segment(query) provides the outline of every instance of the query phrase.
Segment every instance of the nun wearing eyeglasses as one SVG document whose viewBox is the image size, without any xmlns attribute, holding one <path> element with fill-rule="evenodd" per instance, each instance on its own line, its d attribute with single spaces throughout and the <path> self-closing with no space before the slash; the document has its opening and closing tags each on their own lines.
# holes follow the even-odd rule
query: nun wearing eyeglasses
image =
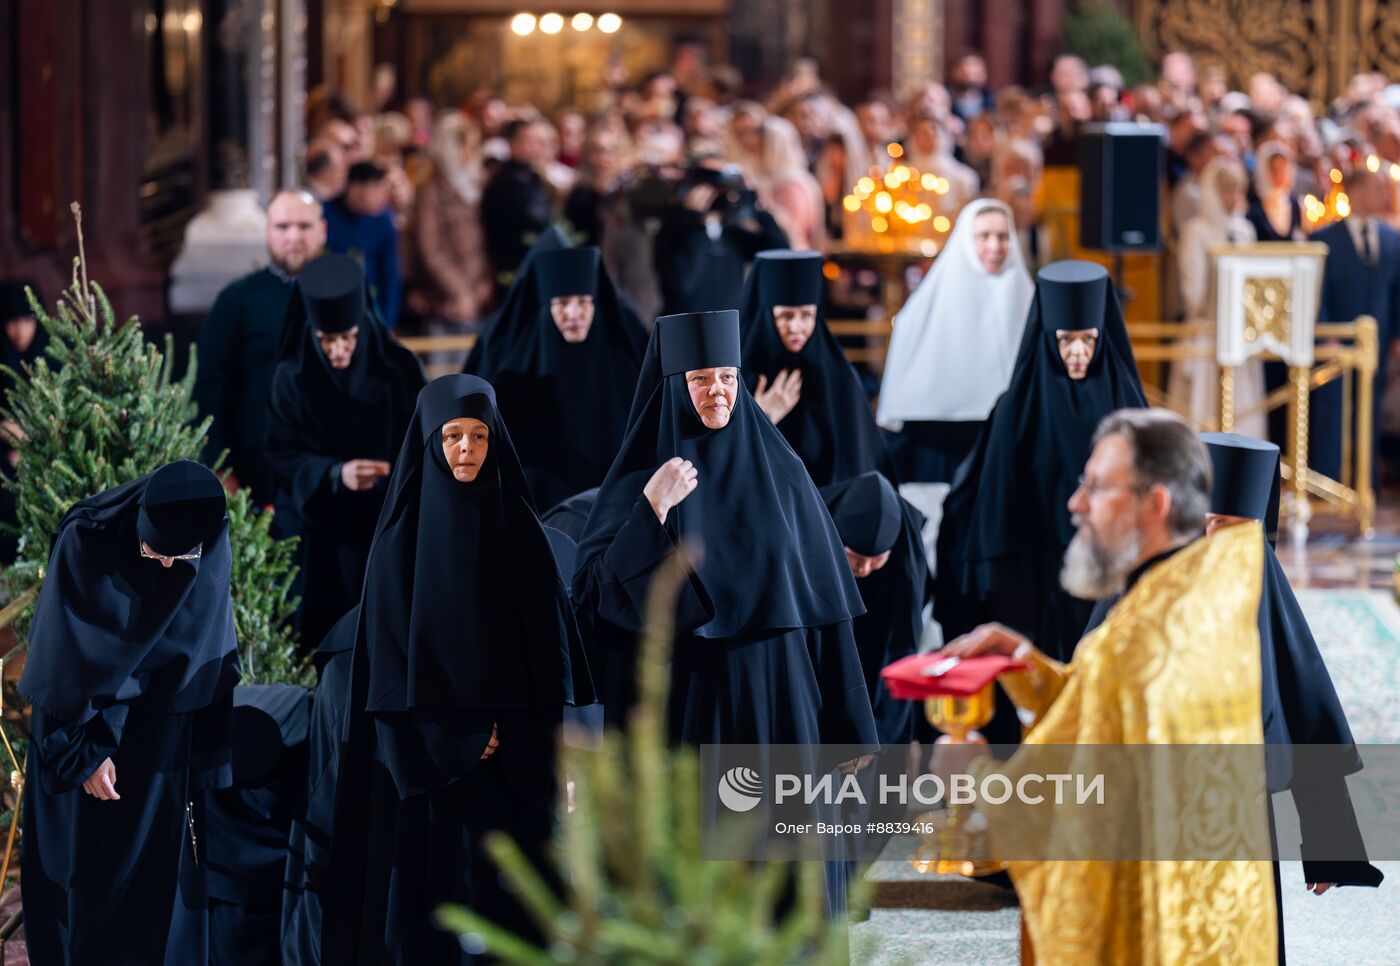
<svg viewBox="0 0 1400 966">
<path fill-rule="evenodd" d="M 205 791 L 230 785 L 232 693 L 241 673 L 229 590 L 231 562 L 224 490 L 212 472 L 182 460 L 75 504 L 59 524 L 29 635 L 30 648 L 19 691 L 33 706 L 23 817 L 23 899 L 30 963 L 47 964 L 186 964 L 208 962 Z"/>
<path fill-rule="evenodd" d="M 339 618 L 358 602 L 372 537 L 384 499 L 393 458 L 425 379 L 416 357 L 393 339 L 369 310 L 363 271 L 352 257 L 327 254 L 309 263 L 296 279 L 270 393 L 266 451 L 276 479 L 278 516 L 285 532 L 300 533 L 299 559 L 302 601 L 297 626 L 306 647 L 315 647 Z"/>
<path fill-rule="evenodd" d="M 624 445 L 596 497 L 580 545 L 574 597 L 581 625 L 596 654 L 608 723 L 623 726 L 636 697 L 635 656 L 652 578 L 661 564 L 678 551 L 690 554 L 694 573 L 679 597 L 669 705 L 671 737 L 685 743 L 876 744 L 874 723 L 851 623 L 865 611 L 839 535 L 806 468 L 742 383 L 738 312 L 728 311 L 662 317 L 652 333 Z"/>
</svg>

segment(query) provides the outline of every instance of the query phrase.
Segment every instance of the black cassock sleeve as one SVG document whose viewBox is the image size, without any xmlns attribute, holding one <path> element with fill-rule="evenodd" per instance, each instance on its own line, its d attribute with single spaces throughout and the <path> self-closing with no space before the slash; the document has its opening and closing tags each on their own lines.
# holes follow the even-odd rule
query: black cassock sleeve
<svg viewBox="0 0 1400 966">
<path fill-rule="evenodd" d="M 478 764 L 488 743 L 496 717 L 491 711 L 454 709 L 412 709 L 405 712 L 375 713 L 376 755 L 389 772 L 401 798 L 449 786 L 465 777 Z"/>
<path fill-rule="evenodd" d="M 1267 548 L 1260 613 L 1261 657 L 1264 673 L 1262 703 L 1266 741 L 1288 740 L 1294 748 L 1289 787 L 1300 818 L 1304 878 L 1306 882 L 1332 882 L 1342 885 L 1378 886 L 1384 875 L 1365 860 L 1333 861 L 1324 857 L 1343 855 L 1365 856 L 1365 849 L 1347 787 L 1345 776 L 1361 767 L 1346 717 L 1318 646 L 1272 548 Z M 1280 717 L 1286 728 L 1277 727 Z"/>
<path fill-rule="evenodd" d="M 657 568 L 679 549 L 672 534 L 660 521 L 645 498 L 639 496 L 628 519 L 617 532 L 608 548 L 588 565 L 578 610 L 624 630 L 640 633 L 644 628 L 649 593 Z M 714 609 L 698 578 L 693 575 L 681 586 L 676 609 L 676 632 L 689 633 L 714 618 Z"/>
<path fill-rule="evenodd" d="M 46 794 L 59 795 L 81 786 L 105 759 L 116 756 L 130 708 L 123 702 L 100 710 L 97 714 L 80 723 L 64 724 L 49 715 L 37 711 L 32 715 L 30 740 L 37 748 L 42 765 L 41 780 Z"/>
<path fill-rule="evenodd" d="M 299 520 L 323 526 L 332 525 L 335 517 L 335 498 L 340 487 L 339 474 L 342 461 L 334 457 L 306 450 L 294 428 L 298 415 L 291 407 L 290 400 L 295 397 L 286 387 L 287 369 L 279 369 L 274 380 L 269 404 L 266 443 L 266 454 L 275 474 L 279 505 L 294 508 Z"/>
</svg>

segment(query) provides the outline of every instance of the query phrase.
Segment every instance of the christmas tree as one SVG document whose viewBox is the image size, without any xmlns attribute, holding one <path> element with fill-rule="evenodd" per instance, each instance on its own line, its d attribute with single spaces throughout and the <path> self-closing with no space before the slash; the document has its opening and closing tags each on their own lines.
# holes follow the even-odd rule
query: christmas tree
<svg viewBox="0 0 1400 966">
<path fill-rule="evenodd" d="M 147 342 L 135 316 L 119 323 L 101 286 L 87 277 L 80 210 L 73 205 L 80 243 L 71 285 L 60 296 L 52 315 L 30 294 L 31 308 L 51 339 L 44 353 L 7 393 L 0 417 L 18 426 L 15 443 L 20 462 L 4 484 L 16 494 L 20 556 L 2 577 L 7 601 L 28 593 L 42 581 L 52 534 L 65 512 L 80 499 L 146 474 L 175 459 L 199 460 L 210 422 L 198 420 L 192 392 L 196 369 L 193 348 L 187 373 L 179 381 L 172 379 L 172 339 L 167 335 L 164 351 Z M 297 602 L 290 595 L 294 542 L 274 540 L 269 531 L 271 518 L 252 505 L 245 491 L 229 497 L 229 536 L 233 557 L 231 586 L 245 684 L 305 680 L 309 671 L 298 657 L 288 619 Z"/>
<path fill-rule="evenodd" d="M 693 749 L 669 748 L 665 730 L 672 620 L 677 591 L 686 574 L 677 557 L 659 575 L 652 589 L 639 663 L 640 699 L 625 735 L 609 732 L 598 749 L 562 748 L 561 772 L 573 782 L 573 811 L 564 819 L 556 849 L 557 876 L 542 876 L 509 838 L 498 832 L 486 844 L 506 880 L 539 925 L 547 948 L 541 948 L 462 907 L 444 907 L 438 914 L 443 925 L 461 934 L 464 948 L 490 953 L 506 963 L 540 966 L 557 962 L 651 964 L 722 964 L 843 963 L 869 955 L 851 956 L 845 923 L 829 921 L 824 908 L 823 868 L 820 862 L 768 863 L 706 860 L 701 844 L 701 784 L 699 758 Z M 852 883 L 852 909 L 865 903 L 864 884 Z M 552 877 L 566 884 L 562 899 L 545 883 Z"/>
</svg>

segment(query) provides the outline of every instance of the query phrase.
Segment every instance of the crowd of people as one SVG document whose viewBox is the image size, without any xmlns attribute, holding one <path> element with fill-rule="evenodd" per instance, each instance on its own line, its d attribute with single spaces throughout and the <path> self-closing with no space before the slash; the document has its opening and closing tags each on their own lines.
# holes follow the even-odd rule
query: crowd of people
<svg viewBox="0 0 1400 966">
<path fill-rule="evenodd" d="M 741 99 L 738 78 L 683 44 L 670 70 L 615 93 L 605 110 L 544 116 L 485 94 L 440 116 L 419 99 L 399 114 L 359 115 L 334 98 L 313 100 L 305 187 L 278 192 L 267 207 L 269 265 L 226 288 L 201 328 L 197 403 L 215 422 L 207 461 L 228 450 L 229 478 L 182 460 L 75 505 L 56 533 L 20 690 L 35 708 L 26 790 L 23 895 L 31 962 L 137 962 L 462 963 L 483 951 L 438 929 L 434 909 L 460 902 L 529 939 L 542 933 L 497 875 L 483 841 L 504 830 L 538 863 L 565 809 L 555 765 L 560 728 L 628 729 L 637 698 L 637 652 L 654 575 L 677 555 L 688 565 L 676 602 L 666 731 L 679 744 L 798 744 L 859 754 L 815 768 L 901 769 L 881 753 L 921 735 L 911 702 L 892 699 L 879 672 L 945 637 L 944 656 L 1010 655 L 1034 668 L 1032 694 L 1008 685 L 992 736 L 1013 745 L 1028 727 L 1094 722 L 1066 741 L 1162 741 L 1137 725 L 1197 700 L 1214 709 L 1210 669 L 1225 661 L 1229 701 L 1171 737 L 1180 743 L 1351 743 L 1351 732 L 1310 631 L 1272 554 L 1279 448 L 1244 436 L 1207 435 L 1147 403 L 1117 293 L 1100 265 L 1042 258 L 1035 214 L 1039 173 L 1071 152 L 1078 123 L 1141 116 L 1167 124 L 1186 313 L 1205 311 L 1188 245 L 1302 231 L 1295 193 L 1340 167 L 1354 216 L 1331 230 L 1353 259 L 1330 258 L 1323 311 L 1377 313 L 1387 347 L 1400 254 L 1389 172 L 1367 158 L 1400 159 L 1400 116 L 1372 77 L 1359 78 L 1324 119 L 1265 77 L 1239 95 L 1172 53 L 1157 84 L 1126 90 L 1115 70 L 1057 58 L 1048 93 L 988 88 L 982 60 L 970 55 L 902 106 L 877 95 L 849 110 L 826 91 L 810 62 L 797 65 L 765 104 Z M 897 318 L 876 406 L 826 321 L 834 297 L 822 250 L 842 233 L 841 201 L 855 174 L 892 145 L 950 182 L 950 238 Z M 1049 910 L 1037 868 L 1012 868 L 1033 946 L 1044 961 L 1138 961 L 1172 929 L 1189 949 L 1223 931 L 1240 938 L 1233 962 L 1282 951 L 1276 864 L 1255 863 L 1227 880 L 1187 862 L 1136 881 L 1062 880 L 1115 921 L 1099 935 L 1070 934 Z M 247 487 L 299 547 L 302 640 L 319 673 L 316 689 L 237 687 L 224 487 Z M 479 332 L 463 373 L 430 380 L 392 332 L 437 321 Z M 1192 688 L 1150 690 L 1120 658 L 1131 646 L 1188 660 Z M 1330 824 L 1351 813 L 1342 776 L 1269 776 L 1269 790 L 1322 797 Z M 1231 897 L 1160 925 L 1146 896 L 1205 881 Z M 1380 883 L 1375 867 L 1326 855 L 1303 870 L 1311 890 Z M 825 864 L 827 914 L 844 916 L 849 866 Z M 1220 632 L 1187 642 L 1190 618 L 1215 608 Z M 1062 688 L 1089 661 L 1086 685 Z"/>
</svg>

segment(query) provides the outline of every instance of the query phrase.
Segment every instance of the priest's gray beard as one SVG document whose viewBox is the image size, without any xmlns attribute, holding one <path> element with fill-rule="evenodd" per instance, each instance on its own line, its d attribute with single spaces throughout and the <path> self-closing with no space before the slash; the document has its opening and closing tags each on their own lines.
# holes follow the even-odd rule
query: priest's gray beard
<svg viewBox="0 0 1400 966">
<path fill-rule="evenodd" d="M 1085 518 L 1076 514 L 1072 519 L 1078 530 L 1066 552 L 1060 576 L 1061 585 L 1070 594 L 1083 600 L 1099 600 L 1122 592 L 1128 575 L 1138 562 L 1143 540 L 1142 534 L 1135 530 L 1129 534 L 1123 546 L 1116 549 L 1110 548 L 1100 541 Z"/>
</svg>

